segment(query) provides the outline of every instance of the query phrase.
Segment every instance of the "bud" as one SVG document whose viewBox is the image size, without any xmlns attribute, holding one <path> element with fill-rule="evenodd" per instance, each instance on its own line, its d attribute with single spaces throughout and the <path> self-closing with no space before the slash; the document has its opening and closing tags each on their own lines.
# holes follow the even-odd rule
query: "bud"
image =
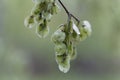
<svg viewBox="0 0 120 80">
<path fill-rule="evenodd" d="M 34 25 L 35 27 L 34 20 L 34 16 L 32 15 L 27 17 L 26 17 L 24 21 L 24 23 L 25 27 L 32 28 Z"/>
<path fill-rule="evenodd" d="M 49 29 L 46 22 L 38 24 L 37 29 L 36 27 L 36 31 L 37 35 L 41 38 L 44 38 L 48 35 L 49 31 Z"/>
<path fill-rule="evenodd" d="M 65 40 L 66 34 L 62 31 L 59 29 L 57 31 L 53 33 L 52 38 L 51 38 L 54 43 L 64 42 L 63 41 Z"/>
<path fill-rule="evenodd" d="M 64 43 L 60 43 L 55 45 L 55 49 L 56 55 L 64 55 L 62 54 L 66 53 L 66 45 Z"/>
</svg>

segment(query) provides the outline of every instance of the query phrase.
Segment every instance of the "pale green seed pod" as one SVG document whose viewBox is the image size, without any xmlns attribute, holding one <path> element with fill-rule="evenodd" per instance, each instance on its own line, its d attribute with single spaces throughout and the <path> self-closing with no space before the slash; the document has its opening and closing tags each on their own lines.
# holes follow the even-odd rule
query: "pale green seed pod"
<svg viewBox="0 0 120 80">
<path fill-rule="evenodd" d="M 52 17 L 51 13 L 47 12 L 44 12 L 43 15 L 43 19 L 45 19 L 49 21 L 49 19 L 50 21 Z"/>
<path fill-rule="evenodd" d="M 80 41 L 84 41 L 88 36 L 87 32 L 85 31 L 84 27 L 81 27 L 80 30 L 81 32 L 80 37 Z"/>
<path fill-rule="evenodd" d="M 56 3 L 55 2 L 56 12 L 57 13 L 61 11 L 60 6 Z"/>
<path fill-rule="evenodd" d="M 34 16 L 33 15 L 29 15 L 31 16 L 28 16 L 25 18 L 24 23 L 25 27 L 32 28 L 34 26 L 35 26 L 34 20 Z"/>
<path fill-rule="evenodd" d="M 89 36 L 90 36 L 92 32 L 91 25 L 86 19 L 85 22 L 84 20 L 82 26 L 83 24 L 82 28 L 83 26 L 83 31 Z"/>
<path fill-rule="evenodd" d="M 50 10 L 53 6 L 53 4 L 52 6 L 53 2 L 48 2 L 47 9 L 48 12 L 50 12 Z"/>
<path fill-rule="evenodd" d="M 53 15 L 58 13 L 60 9 L 59 6 L 55 3 L 53 3 L 53 6 L 51 8 L 50 13 Z"/>
<path fill-rule="evenodd" d="M 70 60 L 70 56 L 65 53 L 62 55 L 56 55 L 56 62 L 59 64 L 64 65 L 68 64 Z"/>
<path fill-rule="evenodd" d="M 54 50 L 55 48 L 56 55 L 64 55 L 62 54 L 66 53 L 66 45 L 63 43 L 58 43 L 60 44 L 56 44 Z"/>
<path fill-rule="evenodd" d="M 78 45 L 80 41 L 80 35 L 78 35 L 74 30 L 70 38 L 73 44 L 74 45 Z"/>
<path fill-rule="evenodd" d="M 80 37 L 80 41 L 84 41 L 87 37 L 87 35 L 85 34 L 81 34 Z"/>
<path fill-rule="evenodd" d="M 39 15 L 39 14 L 41 11 L 40 4 L 36 3 L 38 4 L 35 4 L 35 5 L 31 11 L 31 14 L 34 15 Z"/>
<path fill-rule="evenodd" d="M 67 73 L 69 71 L 70 67 L 70 56 L 69 56 L 65 54 L 61 55 L 62 56 L 58 55 L 56 56 L 56 60 L 58 64 L 59 70 L 65 73 Z"/>
<path fill-rule="evenodd" d="M 42 11 L 46 10 L 47 6 L 46 2 L 39 2 L 41 3 L 36 3 L 32 10 L 31 9 L 31 14 L 37 16 L 35 15 L 40 15 L 38 14 L 42 13 Z"/>
<path fill-rule="evenodd" d="M 46 23 L 42 23 L 38 24 L 38 25 L 36 29 L 36 32 L 39 37 L 41 38 L 45 38 L 49 33 L 49 29 Z"/>
<path fill-rule="evenodd" d="M 34 19 L 35 23 L 37 23 L 38 24 L 43 22 L 43 17 L 41 12 L 38 16 L 37 14 Z"/>
<path fill-rule="evenodd" d="M 54 43 L 56 44 L 64 41 L 66 36 L 66 34 L 61 30 L 59 29 L 55 32 L 54 32 L 51 38 Z"/>
<path fill-rule="evenodd" d="M 62 64 L 58 65 L 60 71 L 65 72 L 63 73 L 67 73 L 69 71 L 70 67 L 70 63 L 68 61 L 66 65 L 60 65 Z"/>
</svg>

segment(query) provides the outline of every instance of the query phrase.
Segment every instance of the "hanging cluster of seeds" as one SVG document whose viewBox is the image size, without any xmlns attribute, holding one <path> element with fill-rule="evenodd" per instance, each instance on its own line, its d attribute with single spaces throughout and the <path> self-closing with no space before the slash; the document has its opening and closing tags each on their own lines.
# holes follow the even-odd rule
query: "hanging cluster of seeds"
<svg viewBox="0 0 120 80">
<path fill-rule="evenodd" d="M 34 0 L 35 5 L 31 11 L 31 14 L 26 18 L 24 22 L 25 26 L 29 28 L 36 27 L 36 33 L 37 33 L 39 37 L 44 38 L 48 35 L 49 31 L 49 28 L 47 24 L 49 23 L 47 22 L 50 22 L 52 16 L 57 13 L 57 12 L 59 8 L 55 1 L 56 0 Z"/>
<path fill-rule="evenodd" d="M 69 12 L 60 0 L 57 1 L 62 5 L 62 6 L 66 12 L 68 16 L 68 21 L 65 23 L 59 26 L 59 27 L 53 34 L 51 38 L 53 43 L 54 43 L 55 47 L 55 49 L 54 47 L 55 53 L 56 61 L 60 70 L 61 71 L 65 73 L 67 73 L 69 71 L 70 67 L 70 61 L 76 58 L 77 53 L 76 48 L 77 44 L 84 40 L 89 36 L 91 35 L 91 31 L 92 32 L 90 23 L 86 20 L 82 21 L 82 22 Z M 42 37 L 45 38 L 49 31 L 47 23 L 50 21 L 52 15 L 56 14 L 58 10 L 59 9 L 57 4 L 56 1 L 57 0 L 34 0 L 35 4 L 35 6 L 32 11 L 30 16 L 28 16 L 25 20 L 25 26 L 30 28 L 34 26 L 36 26 L 36 31 L 39 37 Z"/>
<path fill-rule="evenodd" d="M 77 53 L 76 48 L 77 44 L 81 41 L 85 40 L 87 37 L 91 35 L 91 27 L 88 21 L 83 21 L 82 25 L 80 24 L 78 24 L 76 25 L 73 20 L 70 20 L 69 22 L 65 24 L 60 26 L 57 31 L 54 32 L 52 36 L 52 40 L 55 45 L 55 52 L 56 60 L 58 64 L 60 71 L 64 72 L 65 73 L 69 71 L 70 67 L 70 61 L 76 58 Z"/>
</svg>

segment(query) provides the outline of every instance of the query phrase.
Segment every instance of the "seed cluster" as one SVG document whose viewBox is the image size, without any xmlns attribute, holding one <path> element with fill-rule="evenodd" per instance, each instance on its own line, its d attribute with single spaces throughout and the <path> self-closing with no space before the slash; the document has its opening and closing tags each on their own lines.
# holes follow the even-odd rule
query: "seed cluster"
<svg viewBox="0 0 120 80">
<path fill-rule="evenodd" d="M 81 41 L 85 40 L 87 37 L 91 35 L 91 26 L 88 21 L 83 21 L 82 25 L 78 24 L 78 25 L 75 24 L 73 20 L 70 20 L 69 22 L 59 27 L 57 31 L 54 32 L 52 36 L 52 40 L 55 45 L 55 50 L 54 48 L 55 52 L 56 60 L 58 64 L 58 66 L 60 70 L 61 71 L 65 73 L 67 73 L 69 71 L 70 67 L 70 61 L 76 58 L 77 53 L 76 49 L 76 45 Z"/>
<path fill-rule="evenodd" d="M 65 10 L 68 16 L 68 20 L 67 23 L 60 25 L 58 29 L 54 32 L 51 38 L 51 39 L 55 46 L 54 48 L 55 52 L 56 61 L 61 72 L 67 73 L 69 71 L 70 67 L 70 61 L 76 58 L 77 53 L 77 49 L 76 47 L 80 42 L 84 40 L 89 36 L 90 36 L 92 32 L 90 23 L 86 20 L 82 21 L 82 22 L 73 15 L 67 10 L 60 0 L 58 0 L 61 4 Z M 58 12 L 59 8 L 59 7 L 56 2 L 56 0 L 34 0 L 32 1 L 36 4 L 35 5 L 32 10 L 30 15 L 25 19 L 25 26 L 29 28 L 36 27 L 36 32 L 39 37 L 44 38 L 46 37 L 49 32 L 48 22 L 50 22 L 52 16 Z"/>
<path fill-rule="evenodd" d="M 56 14 L 58 12 L 59 8 L 55 1 L 56 0 L 34 0 L 32 1 L 36 4 L 35 5 L 31 11 L 31 14 L 27 17 L 26 18 L 24 22 L 25 26 L 29 28 L 36 27 L 36 33 L 37 33 L 39 37 L 45 38 L 49 32 L 48 22 L 50 22 L 52 15 Z"/>
</svg>

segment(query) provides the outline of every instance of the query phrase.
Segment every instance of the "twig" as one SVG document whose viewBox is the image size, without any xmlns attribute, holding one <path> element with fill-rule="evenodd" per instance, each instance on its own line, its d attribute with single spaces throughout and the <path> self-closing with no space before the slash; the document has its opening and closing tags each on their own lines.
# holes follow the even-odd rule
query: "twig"
<svg viewBox="0 0 120 80">
<path fill-rule="evenodd" d="M 79 24 L 80 20 L 68 11 L 68 10 L 61 1 L 62 0 L 58 0 L 60 4 L 61 4 L 68 16 L 68 22 L 71 18 L 72 16 Z"/>
<path fill-rule="evenodd" d="M 61 1 L 62 0 L 58 0 L 60 4 L 61 4 L 65 11 L 66 11 L 67 15 L 70 15 L 69 11 L 67 9 Z"/>
</svg>

